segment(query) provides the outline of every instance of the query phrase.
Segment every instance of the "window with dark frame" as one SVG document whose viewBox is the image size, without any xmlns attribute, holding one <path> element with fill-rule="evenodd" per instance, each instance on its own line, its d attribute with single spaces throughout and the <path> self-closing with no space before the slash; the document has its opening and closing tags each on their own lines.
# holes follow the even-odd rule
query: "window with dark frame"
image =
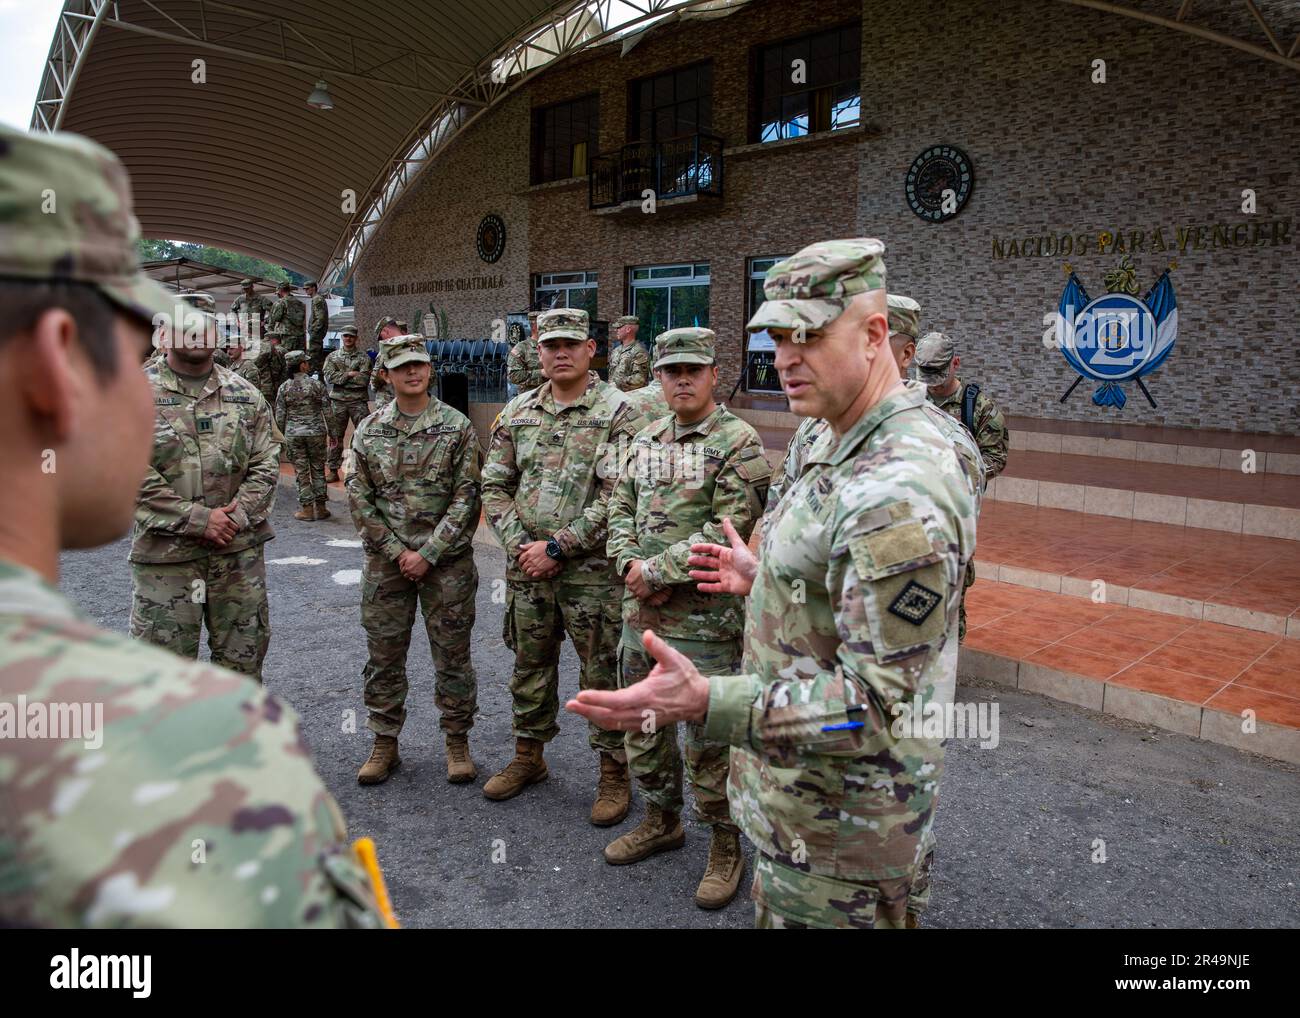
<svg viewBox="0 0 1300 1018">
<path fill-rule="evenodd" d="M 598 151 L 598 94 L 591 95 L 533 110 L 531 183 L 535 184 L 588 175 L 589 159 Z"/>
<path fill-rule="evenodd" d="M 711 128 L 712 62 L 702 62 L 629 83 L 628 141 L 654 143 L 673 138 L 710 132 Z"/>
<path fill-rule="evenodd" d="M 762 143 L 859 126 L 861 114 L 861 24 L 855 23 L 759 47 L 754 52 L 754 119 L 750 141 Z"/>
</svg>

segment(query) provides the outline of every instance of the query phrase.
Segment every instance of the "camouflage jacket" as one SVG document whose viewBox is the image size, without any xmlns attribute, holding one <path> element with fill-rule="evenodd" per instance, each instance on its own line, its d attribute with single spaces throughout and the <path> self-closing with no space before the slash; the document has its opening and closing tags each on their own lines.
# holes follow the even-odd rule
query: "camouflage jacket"
<svg viewBox="0 0 1300 1018">
<path fill-rule="evenodd" d="M 260 351 L 255 359 L 259 374 L 259 388 L 269 405 L 274 405 L 276 395 L 280 386 L 287 376 L 287 367 L 283 350 L 276 344 L 267 342 L 262 344 Z"/>
<path fill-rule="evenodd" d="M 353 434 L 354 469 L 347 482 L 351 514 L 367 551 L 394 560 L 405 550 L 416 550 L 432 564 L 468 552 L 480 517 L 480 447 L 468 417 L 433 397 L 424 411 L 414 421 L 403 416 L 394 402 L 366 417 Z"/>
<path fill-rule="evenodd" d="M 986 480 L 991 480 L 1000 474 L 1006 465 L 1009 448 L 1009 432 L 1003 414 L 993 399 L 982 388 L 975 401 L 971 431 L 984 461 Z M 937 406 L 956 420 L 961 421 L 963 399 L 967 385 L 959 380 L 958 388 L 953 394 L 941 400 L 934 400 Z"/>
<path fill-rule="evenodd" d="M 307 330 L 308 338 L 313 346 L 321 346 L 325 335 L 329 330 L 329 321 L 328 306 L 324 295 L 319 293 L 311 299 L 311 314 Z"/>
<path fill-rule="evenodd" d="M 349 849 L 342 816 L 314 769 L 296 712 L 247 678 L 93 626 L 35 572 L 0 561 L 0 700 L 23 703 L 19 714 L 62 717 L 64 737 L 0 737 L 0 926 L 204 928 L 381 926 L 367 878 Z"/>
<path fill-rule="evenodd" d="M 350 402 L 367 402 L 371 367 L 371 361 L 367 353 L 359 348 L 352 351 L 340 348 L 331 352 L 325 359 L 323 366 L 324 379 L 331 385 L 330 395 L 332 399 Z M 347 378 L 348 373 L 354 371 L 359 373 L 357 378 Z"/>
<path fill-rule="evenodd" d="M 273 300 L 264 294 L 254 293 L 250 300 L 242 294 L 232 302 L 230 310 L 231 315 L 240 316 L 239 321 L 241 335 L 264 341 L 268 329 L 273 322 L 271 318 L 275 304 Z"/>
<path fill-rule="evenodd" d="M 609 370 L 610 382 L 623 391 L 631 391 L 645 386 L 650 378 L 650 363 L 648 353 L 638 341 L 626 346 L 620 345 L 617 360 L 612 360 Z"/>
<path fill-rule="evenodd" d="M 623 618 L 636 632 L 649 627 L 662 636 L 693 640 L 732 640 L 742 635 L 744 604 L 737 596 L 700 594 L 686 564 L 693 542 L 726 543 L 720 522 L 727 516 L 745 540 L 762 514 L 770 472 L 760 437 L 750 425 L 720 405 L 701 421 L 682 428 L 671 415 L 640 430 L 627 452 L 609 505 L 607 553 L 621 577 L 633 560 L 643 560 L 642 575 L 653 590 L 671 589 L 671 598 L 661 606 L 647 606 L 627 590 L 623 597 Z"/>
<path fill-rule="evenodd" d="M 547 380 L 542 372 L 537 344 L 529 337 L 518 342 L 510 350 L 507 360 L 507 379 L 522 391 L 535 389 Z"/>
<path fill-rule="evenodd" d="M 268 517 L 274 501 L 279 475 L 279 446 L 274 435 L 271 409 L 254 386 L 229 370 L 216 365 L 199 397 L 189 396 L 166 361 L 146 366 L 146 375 L 154 391 L 156 414 L 153 453 L 138 495 L 130 560 L 134 563 L 186 562 L 212 554 L 231 554 L 262 543 L 274 536 Z M 238 503 L 231 515 L 239 530 L 232 542 L 217 550 L 201 541 L 212 510 L 234 501 Z"/>
<path fill-rule="evenodd" d="M 329 433 L 325 422 L 326 394 L 323 384 L 311 375 L 298 372 L 282 383 L 278 391 L 275 404 L 275 423 L 287 438 L 308 437 L 324 435 Z"/>
<path fill-rule="evenodd" d="M 283 327 L 288 333 L 283 343 L 287 349 L 302 349 L 305 335 L 306 307 L 297 297 L 289 296 L 278 300 L 271 312 L 268 323 L 270 328 Z"/>
<path fill-rule="evenodd" d="M 817 442 L 799 479 L 785 492 L 763 537 L 756 578 L 747 607 L 744 675 L 711 678 L 705 737 L 734 746 L 728 789 L 732 816 L 760 851 L 801 871 L 860 883 L 912 875 L 931 827 L 943 760 L 943 740 L 897 731 L 895 705 L 934 701 L 937 689 L 956 680 L 958 614 L 963 577 L 974 543 L 975 517 L 966 481 L 951 446 L 923 410 L 920 390 L 905 387 L 882 400 L 837 441 L 830 431 Z"/>
<path fill-rule="evenodd" d="M 514 582 L 532 581 L 517 564 L 517 550 L 522 543 L 555 538 L 565 556 L 561 578 L 573 583 L 614 584 L 619 579 L 606 555 L 608 501 L 619 471 L 615 451 L 621 438 L 626 446 L 643 424 L 619 391 L 589 371 L 588 387 L 580 398 L 562 410 L 556 408 L 550 381 L 511 400 L 494 421 L 483 477 L 483 503 L 486 517 L 507 553 L 507 579 Z"/>
<path fill-rule="evenodd" d="M 660 382 L 655 379 L 644 387 L 630 391 L 625 394 L 627 402 L 646 424 L 672 415 Z"/>
<path fill-rule="evenodd" d="M 259 389 L 259 393 L 262 389 L 262 374 L 254 359 L 244 357 L 229 370 L 243 378 Z"/>
</svg>

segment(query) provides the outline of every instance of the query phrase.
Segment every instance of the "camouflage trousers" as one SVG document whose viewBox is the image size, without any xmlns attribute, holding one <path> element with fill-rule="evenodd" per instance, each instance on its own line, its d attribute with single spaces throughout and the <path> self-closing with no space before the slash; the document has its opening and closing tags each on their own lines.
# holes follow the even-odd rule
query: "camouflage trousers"
<svg viewBox="0 0 1300 1018">
<path fill-rule="evenodd" d="M 326 436 L 286 437 L 286 452 L 295 470 L 298 496 L 301 505 L 306 506 L 328 499 L 325 478 Z"/>
<path fill-rule="evenodd" d="M 683 807 L 683 754 L 678 749 L 677 724 L 672 724 L 650 730 L 625 733 L 625 746 L 629 768 L 647 800 L 666 810 L 681 814 Z M 685 723 L 685 775 L 693 791 L 697 814 L 702 822 L 711 826 L 719 825 L 738 830 L 732 822 L 727 797 L 730 747 L 703 739 L 703 724 Z M 740 672 L 742 652 L 740 639 L 729 641 L 702 641 L 665 639 L 670 645 L 688 657 L 704 675 L 730 675 Z M 624 689 L 645 678 L 656 664 L 645 651 L 638 632 L 624 624 L 619 648 L 619 686 Z"/>
<path fill-rule="evenodd" d="M 271 639 L 263 544 L 239 552 L 227 554 L 210 554 L 198 559 L 177 563 L 132 563 L 133 597 L 129 635 L 191 659 L 197 659 L 202 628 L 206 626 L 212 663 L 249 675 L 261 682 L 261 668 Z"/>
<path fill-rule="evenodd" d="M 368 658 L 364 671 L 364 702 L 368 712 L 367 727 L 378 734 L 398 737 L 406 719 L 405 703 L 408 691 L 406 663 L 418 599 L 430 645 L 435 674 L 435 703 L 440 712 L 443 732 L 462 735 L 471 729 L 477 706 L 477 683 L 470 652 L 470 638 L 475 619 L 478 576 L 472 552 L 467 552 L 455 559 L 443 560 L 432 566 L 418 584 L 403 577 L 396 563 L 367 552 L 363 566 L 361 620 L 367 636 Z"/>
<path fill-rule="evenodd" d="M 337 471 L 340 467 L 345 449 L 344 439 L 349 421 L 353 424 L 354 429 L 370 412 L 367 399 L 346 400 L 330 398 L 327 403 L 326 420 L 329 437 L 337 443 L 327 449 L 326 468 Z"/>
<path fill-rule="evenodd" d="M 959 644 L 964 641 L 967 625 L 966 611 L 964 600 L 966 590 L 970 588 L 975 581 L 975 567 L 973 559 L 968 562 L 964 578 L 959 611 Z"/>
<path fill-rule="evenodd" d="M 618 641 L 621 628 L 621 584 L 572 584 L 561 579 L 508 583 L 502 639 L 516 655 L 510 683 L 513 707 L 513 735 L 548 742 L 559 732 L 558 663 L 566 630 L 579 658 L 579 689 L 616 690 Z M 591 748 L 626 761 L 623 732 L 609 732 L 588 722 L 588 737 Z"/>
<path fill-rule="evenodd" d="M 327 352 L 323 347 L 323 338 L 319 340 L 308 340 L 306 349 L 308 353 L 309 366 L 309 373 L 319 379 L 322 378 L 323 363 Z"/>
<path fill-rule="evenodd" d="M 908 902 L 911 880 L 906 877 L 874 882 L 853 882 L 807 873 L 785 866 L 760 852 L 755 855 L 755 875 L 751 890 L 756 910 L 755 927 L 761 929 L 823 929 L 842 928 L 865 929 L 907 929 Z"/>
</svg>

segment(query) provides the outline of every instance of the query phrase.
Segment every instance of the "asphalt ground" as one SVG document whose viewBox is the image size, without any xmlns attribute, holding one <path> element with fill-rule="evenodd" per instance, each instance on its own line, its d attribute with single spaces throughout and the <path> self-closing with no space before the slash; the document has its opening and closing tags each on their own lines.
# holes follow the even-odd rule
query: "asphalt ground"
<svg viewBox="0 0 1300 1018">
<path fill-rule="evenodd" d="M 335 518 L 310 524 L 291 519 L 296 503 L 291 483 L 281 485 L 273 519 L 278 537 L 266 546 L 273 635 L 265 667 L 265 684 L 300 712 L 319 772 L 344 809 L 352 836 L 373 835 L 399 918 L 405 927 L 749 927 L 753 917 L 748 870 L 733 904 L 712 914 L 695 907 L 692 894 L 707 862 L 708 831 L 687 816 L 687 847 L 623 868 L 604 863 L 602 846 L 640 821 L 639 795 L 627 820 L 612 829 L 595 828 L 588 821 L 598 767 L 581 719 L 561 712 L 561 734 L 547 748 L 550 779 L 501 804 L 482 798 L 481 785 L 513 755 L 508 680 L 513 656 L 501 641 L 503 554 L 482 530 L 475 549 L 480 578 L 473 657 L 479 680 L 479 712 L 470 742 L 480 776 L 471 786 L 447 784 L 427 639 L 417 623 L 409 656 L 408 720 L 401 739 L 403 765 L 384 786 L 359 787 L 354 776 L 370 750 L 360 681 L 366 653 L 359 609 L 361 550 L 344 505 L 334 502 Z M 957 699 L 999 705 L 1000 742 L 983 750 L 975 740 L 950 740 L 935 827 L 938 841 L 931 906 L 922 924 L 929 927 L 1053 927 L 1182 928 L 1294 927 L 1300 923 L 1300 769 L 1212 743 L 1123 721 L 1050 699 L 977 682 L 961 682 Z M 110 629 L 127 630 L 131 584 L 125 539 L 100 549 L 64 554 L 62 588 L 89 617 Z M 577 690 L 577 659 L 566 641 L 561 660 L 561 702 Z M 355 732 L 346 731 L 349 712 L 355 712 Z"/>
</svg>

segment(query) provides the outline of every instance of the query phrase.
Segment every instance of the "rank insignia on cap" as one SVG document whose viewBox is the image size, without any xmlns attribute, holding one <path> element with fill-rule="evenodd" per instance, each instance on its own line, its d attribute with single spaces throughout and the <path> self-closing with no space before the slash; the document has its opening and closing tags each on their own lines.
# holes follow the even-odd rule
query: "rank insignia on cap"
<svg viewBox="0 0 1300 1018">
<path fill-rule="evenodd" d="M 921 625 L 938 604 L 942 601 L 942 595 L 912 580 L 902 590 L 888 607 L 889 612 L 917 626 Z"/>
</svg>

